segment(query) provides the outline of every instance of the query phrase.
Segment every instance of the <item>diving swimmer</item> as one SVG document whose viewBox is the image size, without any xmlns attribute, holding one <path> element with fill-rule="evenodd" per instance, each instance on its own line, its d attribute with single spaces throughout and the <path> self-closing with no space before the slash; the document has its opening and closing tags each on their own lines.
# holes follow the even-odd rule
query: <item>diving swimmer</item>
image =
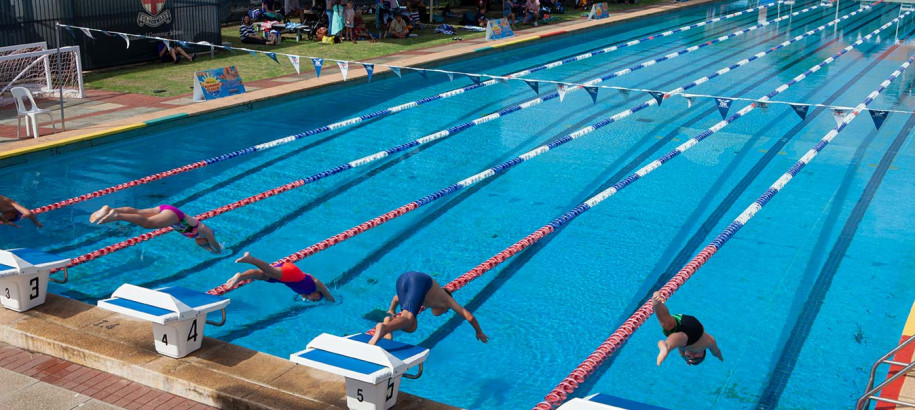
<svg viewBox="0 0 915 410">
<path fill-rule="evenodd" d="M 21 228 L 15 223 L 24 218 L 31 220 L 34 225 L 39 229 L 43 227 L 36 217 L 31 211 L 15 201 L 7 197 L 0 195 L 0 225 L 8 225 L 17 228 Z"/>
<path fill-rule="evenodd" d="M 89 216 L 91 223 L 103 224 L 116 221 L 124 221 L 148 229 L 157 229 L 171 226 L 173 230 L 195 241 L 197 245 L 214 253 L 220 253 L 222 249 L 221 245 L 216 241 L 213 230 L 195 218 L 184 213 L 176 207 L 169 205 L 161 205 L 155 208 L 139 209 L 127 207 L 111 208 L 107 204 Z"/>
<path fill-rule="evenodd" d="M 435 316 L 439 316 L 451 309 L 468 321 L 475 330 L 477 339 L 484 343 L 488 342 L 488 338 L 483 332 L 475 317 L 468 311 L 458 304 L 448 291 L 444 289 L 429 275 L 421 272 L 406 272 L 399 277 L 396 283 L 396 289 L 397 293 L 392 300 L 388 313 L 389 317 L 375 326 L 373 338 L 368 343 L 375 345 L 382 337 L 389 338 L 395 330 L 402 330 L 412 334 L 417 328 L 418 322 L 416 317 L 423 306 L 429 308 Z M 395 315 L 395 309 L 398 303 L 401 307 L 400 315 Z"/>
<path fill-rule="evenodd" d="M 657 358 L 657 365 L 660 366 L 672 349 L 677 348 L 681 356 L 690 365 L 698 365 L 706 358 L 706 349 L 710 350 L 714 356 L 723 362 L 723 357 L 715 339 L 710 334 L 705 332 L 703 326 L 695 317 L 683 314 L 671 315 L 659 292 L 655 292 L 651 299 L 656 315 L 667 338 L 658 342 L 659 354 Z"/>
<path fill-rule="evenodd" d="M 225 286 L 230 289 L 234 287 L 240 281 L 249 279 L 264 280 L 270 283 L 281 282 L 305 299 L 312 301 L 319 301 L 324 298 L 331 302 L 335 301 L 325 285 L 318 279 L 302 271 L 292 263 L 287 262 L 275 265 L 271 265 L 264 261 L 251 256 L 248 251 L 243 256 L 237 259 L 235 263 L 245 263 L 253 265 L 258 269 L 250 269 L 241 273 L 237 273 L 226 282 Z"/>
</svg>

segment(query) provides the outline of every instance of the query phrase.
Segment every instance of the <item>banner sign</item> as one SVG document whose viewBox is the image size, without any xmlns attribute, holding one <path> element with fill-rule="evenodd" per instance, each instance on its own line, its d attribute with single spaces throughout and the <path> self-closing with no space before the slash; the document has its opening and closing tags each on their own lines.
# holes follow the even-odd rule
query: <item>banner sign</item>
<svg viewBox="0 0 915 410">
<path fill-rule="evenodd" d="M 590 12 L 587 20 L 596 20 L 605 18 L 609 17 L 608 3 L 604 2 L 598 3 L 593 4 Z"/>
<path fill-rule="evenodd" d="M 505 38 L 514 37 L 514 34 L 511 28 L 510 23 L 507 18 L 503 18 L 499 19 L 490 19 L 487 21 L 486 36 L 486 40 L 496 40 Z"/>
<path fill-rule="evenodd" d="M 194 80 L 194 88 L 193 101 L 201 101 L 210 100 L 243 93 L 246 91 L 241 78 L 235 66 L 214 69 L 196 72 Z"/>
</svg>

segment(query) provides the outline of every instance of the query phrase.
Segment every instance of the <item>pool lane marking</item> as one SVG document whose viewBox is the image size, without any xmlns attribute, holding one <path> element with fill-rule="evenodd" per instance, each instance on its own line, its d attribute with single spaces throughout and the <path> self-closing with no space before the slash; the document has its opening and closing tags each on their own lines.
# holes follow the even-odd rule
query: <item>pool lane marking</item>
<svg viewBox="0 0 915 410">
<path fill-rule="evenodd" d="M 277 261 L 275 263 L 298 261 L 358 235 L 430 203 L 497 174 L 506 171 L 514 166 L 605 126 L 613 123 L 645 108 L 658 104 L 654 98 L 650 98 L 638 106 L 618 113 L 611 117 L 567 135 L 548 144 L 542 145 L 519 156 L 464 179 L 452 185 L 395 209 L 321 241 Z M 662 97 L 665 99 L 731 71 L 827 28 L 850 18 L 860 12 L 870 10 L 870 6 L 865 6 L 853 12 L 785 41 L 725 68 L 720 69 L 711 75 L 700 78 L 667 93 Z M 239 282 L 232 288 L 221 285 L 208 291 L 210 294 L 221 295 L 252 282 L 247 280 Z"/>
<path fill-rule="evenodd" d="M 426 103 L 459 95 L 465 92 L 499 83 L 495 78 L 470 85 L 417 100 L 394 106 L 320 127 L 301 133 L 270 141 L 154 174 L 82 195 L 35 208 L 31 212 L 38 214 L 54 210 L 168 177 L 248 154 L 265 150 L 328 131 L 339 129 L 420 106 Z M 781 2 L 777 2 L 756 7 L 656 34 L 586 53 L 545 64 L 510 74 L 504 77 L 511 79 L 523 77 L 532 73 L 587 59 L 596 56 L 689 30 L 770 7 Z M 65 142 L 70 143 L 85 138 L 94 138 L 124 130 L 119 127 L 104 131 L 104 134 L 93 133 Z M 48 144 L 29 148 L 27 153 L 48 148 Z M 169 118 L 164 116 L 161 120 Z"/>
<path fill-rule="evenodd" d="M 757 213 L 839 133 L 878 95 L 915 60 L 914 54 L 861 103 L 851 112 L 843 118 L 842 123 L 829 132 L 784 174 L 762 195 L 745 210 L 692 260 L 688 263 L 669 281 L 659 290 L 666 301 L 677 290 Z M 634 313 L 591 355 L 574 371 L 546 396 L 545 401 L 538 404 L 537 409 L 547 409 L 559 404 L 581 384 L 605 359 L 619 348 L 654 312 L 650 299 Z"/>
</svg>

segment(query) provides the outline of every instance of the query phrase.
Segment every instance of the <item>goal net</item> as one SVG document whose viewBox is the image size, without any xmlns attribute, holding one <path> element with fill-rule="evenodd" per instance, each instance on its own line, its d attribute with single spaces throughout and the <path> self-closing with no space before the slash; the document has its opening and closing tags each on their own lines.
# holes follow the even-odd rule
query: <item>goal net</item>
<svg viewBox="0 0 915 410">
<path fill-rule="evenodd" d="M 48 49 L 45 42 L 5 47 L 0 47 L 0 105 L 8 105 L 14 102 L 9 91 L 14 87 L 24 87 L 29 89 L 33 95 L 48 98 L 54 98 L 59 97 L 62 84 L 64 98 L 83 98 L 83 82 L 81 65 L 78 46 L 61 47 L 59 54 L 57 48 Z M 60 69 L 58 72 L 58 59 L 60 63 Z"/>
</svg>

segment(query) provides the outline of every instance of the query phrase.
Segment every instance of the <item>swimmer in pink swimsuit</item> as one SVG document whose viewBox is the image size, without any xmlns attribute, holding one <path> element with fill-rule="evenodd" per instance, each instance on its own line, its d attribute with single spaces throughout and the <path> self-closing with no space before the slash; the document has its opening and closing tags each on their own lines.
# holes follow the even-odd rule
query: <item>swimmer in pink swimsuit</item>
<svg viewBox="0 0 915 410">
<path fill-rule="evenodd" d="M 127 207 L 111 208 L 106 205 L 101 208 L 90 216 L 90 222 L 99 224 L 103 224 L 115 221 L 125 221 L 149 229 L 157 229 L 171 226 L 174 231 L 196 241 L 197 245 L 217 254 L 221 252 L 221 245 L 216 241 L 213 230 L 195 218 L 187 215 L 174 206 L 164 204 L 155 208 L 139 209 Z"/>
</svg>

